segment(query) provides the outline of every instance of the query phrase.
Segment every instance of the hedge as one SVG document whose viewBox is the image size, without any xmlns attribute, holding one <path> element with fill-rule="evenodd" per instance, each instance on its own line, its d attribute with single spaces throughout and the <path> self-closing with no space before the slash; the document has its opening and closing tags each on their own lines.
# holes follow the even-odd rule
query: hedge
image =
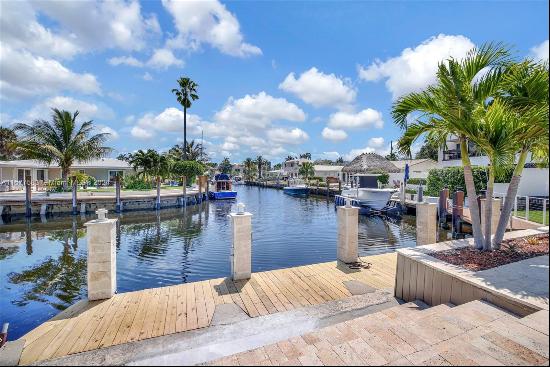
<svg viewBox="0 0 550 367">
<path fill-rule="evenodd" d="M 427 182 L 426 195 L 431 196 L 439 196 L 440 191 L 446 187 L 450 190 L 451 193 L 457 191 L 459 188 L 464 191 L 466 190 L 465 184 L 463 167 L 448 167 L 441 169 L 433 169 L 429 171 Z M 485 167 L 473 167 L 473 175 L 477 193 L 486 189 L 487 179 L 487 171 Z"/>
<path fill-rule="evenodd" d="M 407 182 L 408 184 L 415 185 L 426 185 L 427 181 L 426 179 L 420 178 L 410 178 Z"/>
</svg>

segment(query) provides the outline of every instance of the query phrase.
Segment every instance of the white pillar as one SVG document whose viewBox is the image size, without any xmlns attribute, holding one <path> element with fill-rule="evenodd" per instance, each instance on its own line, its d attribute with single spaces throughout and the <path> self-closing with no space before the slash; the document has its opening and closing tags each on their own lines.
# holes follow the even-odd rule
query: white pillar
<svg viewBox="0 0 550 367">
<path fill-rule="evenodd" d="M 231 220 L 232 230 L 232 242 L 231 269 L 232 279 L 237 280 L 250 279 L 251 275 L 251 256 L 252 234 L 252 226 L 251 222 L 252 214 L 244 211 L 244 204 L 240 203 L 238 205 L 237 213 L 228 214 Z"/>
<path fill-rule="evenodd" d="M 110 219 L 106 218 L 107 209 L 100 209 L 95 212 L 98 214 L 98 219 L 85 223 L 87 230 L 88 256 L 87 263 L 88 299 L 93 300 L 107 299 L 112 297 L 116 291 L 116 225 L 117 219 Z"/>
<path fill-rule="evenodd" d="M 401 183 L 400 186 L 400 193 L 399 191 L 400 202 L 403 208 L 405 208 L 406 202 L 406 187 L 404 183 Z"/>
<path fill-rule="evenodd" d="M 338 234 L 337 255 L 337 259 L 345 263 L 358 262 L 358 224 L 359 208 L 349 206 L 341 206 L 337 208 L 338 218 Z"/>
<path fill-rule="evenodd" d="M 438 205 L 435 203 L 430 203 L 425 202 L 421 203 L 416 203 L 416 226 L 417 242 L 417 246 L 421 246 L 431 244 L 437 243 L 437 230 L 438 226 L 437 219 L 437 209 Z"/>
<path fill-rule="evenodd" d="M 493 199 L 492 204 L 493 204 L 492 215 L 491 235 L 495 234 L 499 222 L 501 210 L 501 199 Z M 481 219 L 481 227 L 484 232 L 485 228 L 485 213 L 486 203 L 487 199 L 483 198 L 485 199 L 481 199 L 480 211 Z"/>
</svg>

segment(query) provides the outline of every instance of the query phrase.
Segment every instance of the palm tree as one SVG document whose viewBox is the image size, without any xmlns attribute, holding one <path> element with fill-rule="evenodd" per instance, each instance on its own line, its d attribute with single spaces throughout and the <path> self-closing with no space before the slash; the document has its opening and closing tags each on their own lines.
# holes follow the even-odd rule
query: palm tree
<svg viewBox="0 0 550 367">
<path fill-rule="evenodd" d="M 258 170 L 258 178 L 261 179 L 262 177 L 262 169 L 264 166 L 266 162 L 266 160 L 260 155 L 256 158 L 256 162 Z"/>
<path fill-rule="evenodd" d="M 244 172 L 245 180 L 250 181 L 254 179 L 256 170 L 256 163 L 253 159 L 249 158 L 248 158 L 243 162 L 244 168 Z"/>
<path fill-rule="evenodd" d="M 14 126 L 14 131 L 21 134 L 17 146 L 25 157 L 38 160 L 49 164 L 54 163 L 58 164 L 61 170 L 64 189 L 67 189 L 67 179 L 71 167 L 75 161 L 84 162 L 103 157 L 110 153 L 112 149 L 103 145 L 111 134 L 106 133 L 92 134 L 94 127 L 92 121 L 86 121 L 78 127 L 76 120 L 79 114 L 78 110 L 72 114 L 67 111 L 53 108 L 52 121 L 35 120 L 31 126 L 24 123 L 19 123 Z"/>
<path fill-rule="evenodd" d="M 187 160 L 187 118 L 186 120 L 187 113 L 187 109 L 192 107 L 192 101 L 199 99 L 197 92 L 198 85 L 188 77 L 182 77 L 176 81 L 179 85 L 179 89 L 172 89 L 172 93 L 176 94 L 178 103 L 183 106 L 184 112 L 184 160 Z"/>
<path fill-rule="evenodd" d="M 468 152 L 468 142 L 475 134 L 476 119 L 475 110 L 484 104 L 488 98 L 495 95 L 498 89 L 498 84 L 493 84 L 493 78 L 476 79 L 482 71 L 499 68 L 508 61 L 509 51 L 500 45 L 488 44 L 470 51 L 464 59 L 459 61 L 452 58 L 439 64 L 437 74 L 437 84 L 427 87 L 424 91 L 411 93 L 401 97 L 394 103 L 392 113 L 394 120 L 405 132 L 399 143 L 399 149 L 409 157 L 412 144 L 420 137 L 426 135 L 428 140 L 436 142 L 441 146 L 445 144 L 447 136 L 454 135 L 458 137 L 460 144 L 462 162 L 475 243 L 475 248 L 483 249 L 484 240 L 480 222 L 480 214 L 476 199 L 477 195 L 473 177 L 471 161 Z M 414 114 L 418 114 L 413 124 L 408 126 L 408 118 Z"/>
<path fill-rule="evenodd" d="M 312 177 L 315 175 L 314 164 L 310 162 L 303 162 L 299 169 L 299 175 L 303 177 L 307 181 Z"/>
<path fill-rule="evenodd" d="M 2 127 L 0 125 L 0 160 L 8 160 L 16 158 L 16 146 L 17 136 L 14 131 L 8 128 Z"/>
<path fill-rule="evenodd" d="M 168 153 L 173 156 L 177 159 L 186 160 L 205 162 L 208 161 L 208 156 L 204 153 L 203 149 L 203 145 L 201 143 L 197 143 L 193 140 L 187 144 L 187 156 L 185 153 L 185 146 L 182 144 L 176 144 L 170 149 Z"/>
<path fill-rule="evenodd" d="M 293 160 L 296 158 L 294 157 L 289 155 L 289 156 L 286 157 L 285 161 L 288 161 Z"/>
<path fill-rule="evenodd" d="M 311 160 L 311 153 L 307 152 L 308 153 L 300 154 L 300 158 Z"/>
<path fill-rule="evenodd" d="M 140 150 L 131 156 L 129 163 L 136 171 L 141 170 L 138 174 L 143 176 L 146 179 L 153 176 L 155 179 L 157 195 L 156 208 L 160 210 L 160 191 L 162 178 L 168 177 L 171 173 L 171 166 L 172 164 L 169 156 L 165 154 L 160 154 L 156 151 L 152 149 L 149 149 L 145 152 Z"/>
<path fill-rule="evenodd" d="M 533 159 L 548 162 L 549 118 L 548 119 L 549 91 L 548 64 L 534 64 L 529 61 L 512 65 L 504 76 L 502 97 L 510 108 L 508 112 L 512 119 L 517 120 L 517 129 L 513 135 L 519 144 L 519 156 L 507 192 L 493 241 L 493 248 L 499 248 L 510 218 L 524 167 L 529 153 L 532 153 Z"/>
</svg>

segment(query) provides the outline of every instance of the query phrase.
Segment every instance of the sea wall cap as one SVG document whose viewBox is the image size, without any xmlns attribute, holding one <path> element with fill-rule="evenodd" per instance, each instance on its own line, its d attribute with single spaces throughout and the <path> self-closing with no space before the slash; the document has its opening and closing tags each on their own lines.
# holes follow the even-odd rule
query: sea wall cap
<svg viewBox="0 0 550 367">
<path fill-rule="evenodd" d="M 237 214 L 240 215 L 244 215 L 245 211 L 245 204 L 241 202 L 237 204 Z"/>
<path fill-rule="evenodd" d="M 98 215 L 98 220 L 105 220 L 107 219 L 106 215 L 108 212 L 108 210 L 104 208 L 96 210 L 96 214 Z"/>
</svg>

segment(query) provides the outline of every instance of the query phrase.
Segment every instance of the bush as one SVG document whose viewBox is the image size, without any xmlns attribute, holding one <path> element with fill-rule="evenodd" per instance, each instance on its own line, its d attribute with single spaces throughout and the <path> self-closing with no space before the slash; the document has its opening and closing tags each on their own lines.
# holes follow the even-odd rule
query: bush
<svg viewBox="0 0 550 367">
<path fill-rule="evenodd" d="M 407 184 L 416 185 L 423 185 L 425 186 L 427 182 L 427 180 L 422 178 L 410 178 L 407 182 Z"/>
<path fill-rule="evenodd" d="M 448 188 L 450 192 L 454 192 L 460 189 L 465 191 L 464 171 L 462 167 L 448 167 L 441 169 L 434 169 L 430 170 L 426 184 L 427 186 L 425 194 L 429 196 L 439 196 L 440 191 L 446 187 Z M 483 167 L 473 167 L 473 171 L 474 181 L 477 193 L 486 189 L 487 179 L 487 170 Z"/>
<path fill-rule="evenodd" d="M 133 190 L 149 190 L 154 188 L 154 187 L 153 183 L 142 178 L 137 175 L 128 175 L 123 177 L 122 186 L 124 189 Z"/>
<path fill-rule="evenodd" d="M 91 177 L 92 179 L 94 178 L 84 173 L 78 172 L 71 172 L 68 179 L 69 186 L 73 185 L 72 184 L 73 177 L 76 177 L 77 184 L 80 185 L 87 183 L 89 184 Z M 95 178 L 94 181 L 95 183 Z"/>
<path fill-rule="evenodd" d="M 194 181 L 195 177 L 203 174 L 205 170 L 205 166 L 199 162 L 195 161 L 177 161 L 174 162 L 171 170 L 173 175 L 178 177 L 186 176 L 188 184 Z"/>
</svg>

